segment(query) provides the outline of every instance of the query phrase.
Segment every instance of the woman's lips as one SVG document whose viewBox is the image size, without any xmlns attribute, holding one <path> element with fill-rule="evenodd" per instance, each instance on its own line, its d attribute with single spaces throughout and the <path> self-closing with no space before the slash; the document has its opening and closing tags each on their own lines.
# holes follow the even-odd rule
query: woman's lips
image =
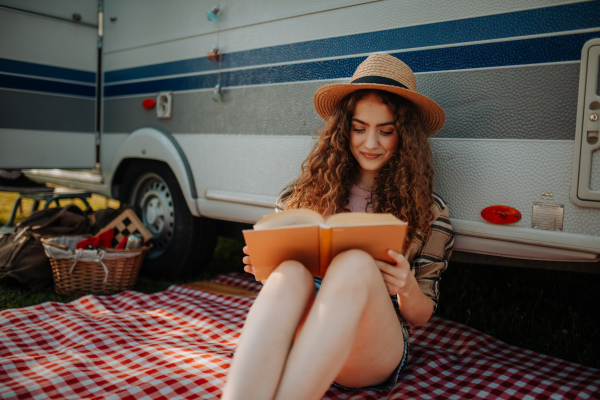
<svg viewBox="0 0 600 400">
<path fill-rule="evenodd" d="M 365 158 L 373 160 L 376 159 L 381 156 L 380 154 L 372 153 L 361 152 L 361 156 L 362 154 Z"/>
</svg>

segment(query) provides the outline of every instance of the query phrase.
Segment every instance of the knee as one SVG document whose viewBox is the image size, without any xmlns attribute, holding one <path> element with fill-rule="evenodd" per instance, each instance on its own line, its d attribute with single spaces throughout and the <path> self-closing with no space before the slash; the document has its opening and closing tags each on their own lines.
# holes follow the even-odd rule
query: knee
<svg viewBox="0 0 600 400">
<path fill-rule="evenodd" d="M 276 285 L 283 289 L 287 294 L 293 294 L 296 290 L 299 294 L 307 291 L 314 290 L 314 282 L 312 276 L 308 270 L 302 263 L 293 260 L 289 260 L 282 263 L 272 272 L 267 281 L 272 285 Z"/>
<path fill-rule="evenodd" d="M 275 269 L 274 273 L 282 274 L 291 279 L 296 279 L 300 280 L 313 279 L 309 271 L 303 264 L 298 261 L 292 260 L 288 260 L 283 262 Z"/>
<path fill-rule="evenodd" d="M 376 263 L 372 256 L 363 250 L 353 249 L 342 252 L 337 255 L 332 261 L 327 273 L 329 273 L 329 269 L 336 272 L 341 272 L 345 275 L 351 272 L 355 275 L 369 275 L 378 270 Z"/>
<path fill-rule="evenodd" d="M 381 275 L 374 259 L 367 253 L 361 250 L 353 249 L 339 254 L 333 259 L 327 271 L 325 278 L 329 281 L 338 282 L 340 287 L 344 290 L 350 290 L 354 291 L 364 289 L 368 289 L 373 283 L 375 279 L 381 279 Z"/>
</svg>

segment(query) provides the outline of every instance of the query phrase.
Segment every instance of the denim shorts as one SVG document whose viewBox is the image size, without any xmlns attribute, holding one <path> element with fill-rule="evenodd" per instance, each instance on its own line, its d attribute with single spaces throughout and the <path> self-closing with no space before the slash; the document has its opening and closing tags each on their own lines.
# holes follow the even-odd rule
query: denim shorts
<svg viewBox="0 0 600 400">
<path fill-rule="evenodd" d="M 360 387 L 347 387 L 333 382 L 332 385 L 337 388 L 345 390 L 354 390 L 352 391 L 363 390 L 388 391 L 394 388 L 400 380 L 401 371 L 408 361 L 408 338 L 404 329 L 402 329 L 404 340 L 404 346 L 403 357 L 393 373 L 385 382 L 375 385 Z M 391 295 L 390 297 L 397 315 L 400 316 L 400 312 L 397 299 L 395 295 Z M 315 295 L 317 294 L 323 279 L 314 277 L 315 285 Z"/>
</svg>

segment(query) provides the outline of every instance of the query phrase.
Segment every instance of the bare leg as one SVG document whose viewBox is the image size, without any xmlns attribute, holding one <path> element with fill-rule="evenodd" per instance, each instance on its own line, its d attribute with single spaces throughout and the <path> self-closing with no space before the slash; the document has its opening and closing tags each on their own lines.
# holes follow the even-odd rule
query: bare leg
<svg viewBox="0 0 600 400">
<path fill-rule="evenodd" d="M 311 304 L 314 297 L 314 284 L 311 274 L 300 263 L 293 261 L 285 261 L 269 277 L 248 314 L 236 353 L 228 374 L 226 385 L 221 399 L 270 399 L 274 397 L 295 334 L 307 307 Z"/>
<path fill-rule="evenodd" d="M 403 354 L 403 338 L 400 325 L 392 305 L 380 272 L 373 260 L 368 254 L 357 250 L 351 250 L 336 257 L 330 266 L 316 300 L 291 350 L 284 368 L 276 398 L 288 400 L 297 399 L 319 399 L 334 380 L 346 386 L 364 386 L 383 382 L 397 366 Z"/>
</svg>

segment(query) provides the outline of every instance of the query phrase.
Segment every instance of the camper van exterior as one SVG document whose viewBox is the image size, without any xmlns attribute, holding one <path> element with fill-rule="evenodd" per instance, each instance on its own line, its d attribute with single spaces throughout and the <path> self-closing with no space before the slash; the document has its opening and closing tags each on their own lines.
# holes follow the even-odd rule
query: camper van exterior
<svg viewBox="0 0 600 400">
<path fill-rule="evenodd" d="M 277 193 L 296 176 L 322 122 L 312 107 L 312 94 L 322 84 L 347 81 L 358 64 L 371 52 L 386 52 L 403 60 L 416 72 L 418 90 L 438 102 L 446 111 L 447 121 L 431 139 L 436 172 L 434 188 L 449 204 L 456 238 L 454 259 L 480 262 L 600 271 L 600 82 L 600 1 L 539 0 L 494 1 L 352 0 L 264 0 L 253 2 L 241 0 L 175 0 L 85 0 L 0 0 L 0 168 L 23 169 L 31 179 L 78 188 L 117 198 L 133 206 L 153 235 L 155 248 L 147 261 L 147 272 L 171 277 L 201 268 L 212 252 L 218 221 L 252 223 L 273 210 Z"/>
</svg>

